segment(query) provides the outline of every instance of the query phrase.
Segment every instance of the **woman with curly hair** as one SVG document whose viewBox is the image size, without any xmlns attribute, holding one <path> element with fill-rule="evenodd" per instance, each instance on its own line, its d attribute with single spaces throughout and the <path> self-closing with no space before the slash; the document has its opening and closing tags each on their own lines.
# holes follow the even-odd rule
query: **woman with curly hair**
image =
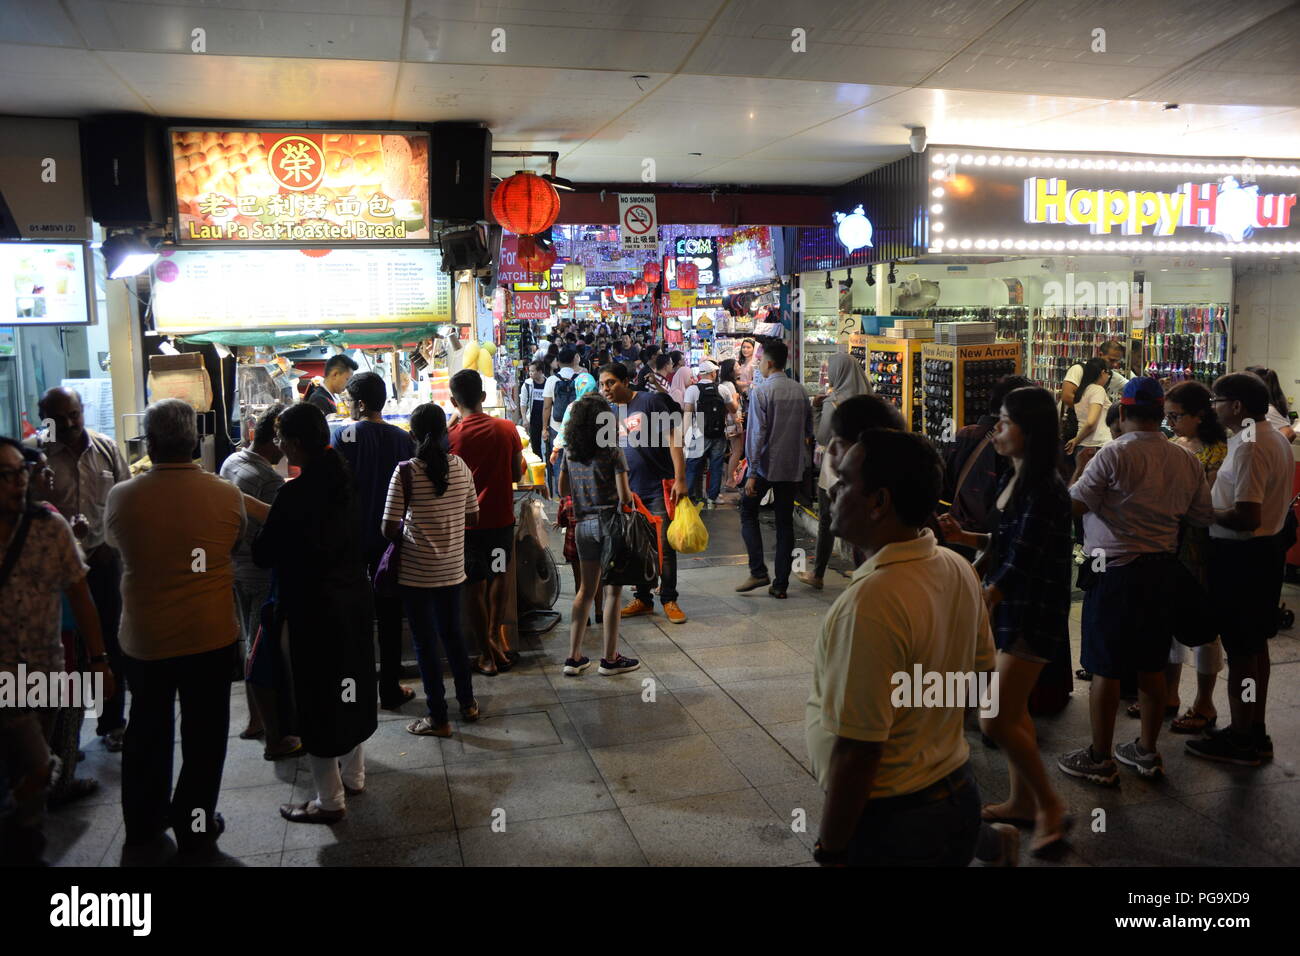
<svg viewBox="0 0 1300 956">
<path fill-rule="evenodd" d="M 560 493 L 572 498 L 580 576 L 580 583 L 572 605 L 570 654 L 563 667 L 565 676 L 578 676 L 590 667 L 591 661 L 581 653 L 588 616 L 601 586 L 602 518 L 620 506 L 631 507 L 632 501 L 626 458 L 617 443 L 617 419 L 609 404 L 598 395 L 587 395 L 571 404 L 565 429 L 565 453 L 560 478 Z M 603 602 L 604 655 L 599 664 L 599 673 L 608 676 L 636 670 L 640 662 L 621 656 L 617 648 L 622 586 L 611 584 L 604 587 Z"/>
</svg>

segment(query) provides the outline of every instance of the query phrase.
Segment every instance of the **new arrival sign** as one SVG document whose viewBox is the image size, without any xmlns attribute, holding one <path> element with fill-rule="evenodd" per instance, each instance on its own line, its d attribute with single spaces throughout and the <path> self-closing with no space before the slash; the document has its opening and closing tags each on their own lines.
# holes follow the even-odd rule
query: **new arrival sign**
<svg viewBox="0 0 1300 956">
<path fill-rule="evenodd" d="M 1035 155 L 996 151 L 945 152 L 941 149 L 934 153 L 926 198 L 931 248 L 937 251 L 1039 250 L 1192 251 L 1295 251 L 1300 235 L 1295 210 L 1300 168 L 1286 163 L 1169 158 L 1124 158 L 1070 154 Z"/>
</svg>

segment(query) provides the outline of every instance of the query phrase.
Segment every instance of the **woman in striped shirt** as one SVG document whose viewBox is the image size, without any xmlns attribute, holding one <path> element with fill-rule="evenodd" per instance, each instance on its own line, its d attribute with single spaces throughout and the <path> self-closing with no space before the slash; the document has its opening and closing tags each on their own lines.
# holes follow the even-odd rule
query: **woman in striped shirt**
<svg viewBox="0 0 1300 956">
<path fill-rule="evenodd" d="M 462 719 L 476 721 L 479 715 L 468 658 L 462 639 L 460 614 L 462 585 L 466 579 L 464 567 L 464 530 L 478 521 L 477 495 L 472 474 L 463 460 L 445 450 L 447 427 L 445 415 L 439 406 L 429 403 L 419 406 L 410 417 L 411 433 L 416 442 L 416 457 L 399 465 L 390 480 L 383 518 L 383 534 L 401 547 L 398 580 L 425 690 L 428 713 L 405 728 L 414 735 L 448 737 L 452 735 L 436 641 L 440 638 L 452 671 Z"/>
</svg>

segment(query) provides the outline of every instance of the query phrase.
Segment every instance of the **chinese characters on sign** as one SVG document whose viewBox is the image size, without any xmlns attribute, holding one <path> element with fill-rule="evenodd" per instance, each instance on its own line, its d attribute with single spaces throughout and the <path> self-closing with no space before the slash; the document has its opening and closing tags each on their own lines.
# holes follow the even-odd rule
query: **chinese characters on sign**
<svg viewBox="0 0 1300 956">
<path fill-rule="evenodd" d="M 618 199 L 619 204 L 621 248 L 627 251 L 642 251 L 655 252 L 658 244 L 658 228 L 655 198 L 654 194 L 619 194 Z"/>
<path fill-rule="evenodd" d="M 427 240 L 429 236 L 428 201 L 428 134 L 286 130 L 175 130 L 171 131 L 180 242 L 306 242 Z"/>
</svg>

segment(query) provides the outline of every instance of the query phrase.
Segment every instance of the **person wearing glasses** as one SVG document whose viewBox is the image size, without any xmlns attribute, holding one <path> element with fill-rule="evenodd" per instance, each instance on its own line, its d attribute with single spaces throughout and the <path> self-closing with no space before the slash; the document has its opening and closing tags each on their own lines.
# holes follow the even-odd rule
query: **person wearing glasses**
<svg viewBox="0 0 1300 956">
<path fill-rule="evenodd" d="M 28 674 L 39 672 L 50 674 L 66 671 L 61 637 L 62 597 L 66 593 L 88 651 L 92 670 L 103 679 L 103 695 L 112 695 L 114 684 L 87 579 L 87 571 L 69 523 L 51 507 L 30 504 L 28 495 L 32 469 L 18 440 L 0 436 L 0 540 L 7 542 L 0 560 L 0 646 L 0 671 L 16 675 L 21 665 Z M 8 795 L 0 792 L 0 804 L 12 802 L 12 810 L 0 820 L 0 865 L 41 865 L 45 842 L 43 830 L 47 795 L 55 767 L 47 742 L 56 708 L 0 707 L 0 749 L 6 769 Z"/>
</svg>

